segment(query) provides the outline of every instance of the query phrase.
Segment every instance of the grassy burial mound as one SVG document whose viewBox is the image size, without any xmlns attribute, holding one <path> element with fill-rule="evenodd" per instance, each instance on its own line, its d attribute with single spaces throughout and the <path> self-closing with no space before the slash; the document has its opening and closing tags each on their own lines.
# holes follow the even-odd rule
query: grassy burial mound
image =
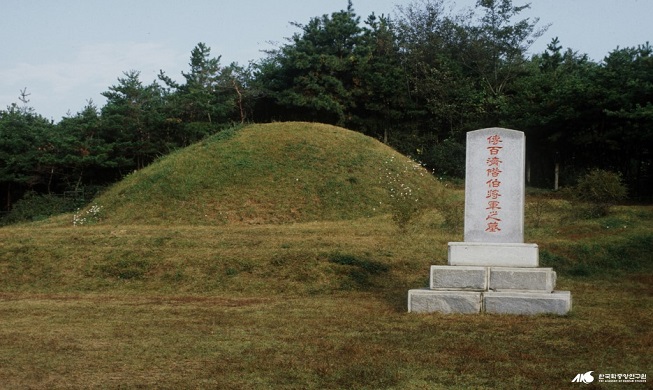
<svg viewBox="0 0 653 390">
<path fill-rule="evenodd" d="M 434 206 L 443 187 L 421 166 L 387 146 L 367 136 L 338 127 L 311 123 L 274 123 L 248 126 L 237 130 L 228 130 L 163 158 L 145 169 L 131 174 L 96 200 L 95 205 L 79 214 L 79 222 L 101 222 L 125 224 L 167 224 L 216 225 L 228 223 L 279 223 L 353 219 L 394 213 L 399 222 L 409 219 L 417 210 Z"/>
</svg>

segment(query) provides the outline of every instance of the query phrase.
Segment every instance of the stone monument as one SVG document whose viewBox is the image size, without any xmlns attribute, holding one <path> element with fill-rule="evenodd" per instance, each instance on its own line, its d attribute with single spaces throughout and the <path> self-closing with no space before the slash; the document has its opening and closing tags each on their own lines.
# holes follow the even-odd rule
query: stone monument
<svg viewBox="0 0 653 390">
<path fill-rule="evenodd" d="M 464 242 L 449 242 L 448 247 L 448 266 L 431 265 L 429 289 L 411 289 L 408 294 L 408 312 L 417 312 L 527 314 L 554 314 L 563 315 L 571 311 L 571 294 L 567 291 L 555 291 L 556 273 L 550 268 L 539 268 L 539 253 L 537 244 L 524 243 L 525 163 L 525 136 L 521 131 L 499 128 L 489 128 L 467 132 L 465 194 Z"/>
</svg>

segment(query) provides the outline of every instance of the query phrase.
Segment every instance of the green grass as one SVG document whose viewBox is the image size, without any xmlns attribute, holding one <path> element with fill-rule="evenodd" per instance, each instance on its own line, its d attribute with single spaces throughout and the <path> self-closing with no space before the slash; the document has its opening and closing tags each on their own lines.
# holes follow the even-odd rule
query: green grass
<svg viewBox="0 0 653 390">
<path fill-rule="evenodd" d="M 180 210 L 163 207 L 172 185 L 164 183 L 184 169 L 184 150 L 148 169 L 134 174 L 95 201 L 103 207 L 84 224 L 73 226 L 72 215 L 0 229 L 0 389 L 106 388 L 111 389 L 151 388 L 286 389 L 400 389 L 645 388 L 648 384 L 571 384 L 577 373 L 653 373 L 653 262 L 651 254 L 653 210 L 651 206 L 616 207 L 606 218 L 578 219 L 569 202 L 541 191 L 527 196 L 526 241 L 539 244 L 542 264 L 558 270 L 557 289 L 572 291 L 573 311 L 567 316 L 454 315 L 406 313 L 407 290 L 427 286 L 429 265 L 447 263 L 447 242 L 462 240 L 462 188 L 434 183 L 438 198 L 405 212 L 392 205 L 386 180 L 376 190 L 389 206 L 370 215 L 342 206 L 348 198 L 321 203 L 321 208 L 304 207 L 301 213 L 266 214 L 276 206 L 251 206 L 250 217 L 206 220 L 192 210 L 191 190 L 206 201 L 220 190 L 199 184 L 219 180 L 246 195 L 253 175 L 261 185 L 270 172 L 303 169 L 300 161 L 266 171 L 238 175 L 260 163 L 256 153 L 237 152 L 230 161 L 232 175 L 195 175 L 177 198 L 167 200 Z M 414 188 L 432 188 L 410 165 L 402 164 L 374 168 L 376 184 L 381 170 L 391 178 L 407 175 L 415 180 Z M 310 185 L 314 192 L 322 184 L 334 187 L 369 183 L 345 169 L 341 173 Z M 263 133 L 239 131 L 195 146 L 209 148 L 228 142 L 252 142 Z M 215 199 L 210 207 L 238 212 L 238 206 L 254 199 L 246 196 Z M 281 148 L 311 148 L 310 159 L 324 160 L 314 143 L 275 142 Z M 287 195 L 298 201 L 308 194 L 301 187 Z M 406 223 L 398 224 L 397 212 L 411 213 Z M 347 194 L 362 203 L 367 195 Z M 333 214 L 341 206 L 344 214 Z M 348 134 L 334 129 L 337 136 Z"/>
<path fill-rule="evenodd" d="M 310 123 L 297 122 L 247 126 L 241 129 L 231 129 L 168 156 L 142 170 L 132 174 L 96 199 L 95 203 L 102 208 L 100 222 L 106 224 L 129 223 L 144 223 L 150 225 L 183 224 L 202 225 L 286 223 L 350 219 L 379 216 L 393 211 L 401 221 L 411 219 L 417 209 L 433 207 L 444 189 L 426 170 L 380 142 L 359 133 L 332 126 Z M 402 208 L 405 202 L 397 202 L 395 194 L 402 188 L 410 188 L 411 209 Z"/>
<path fill-rule="evenodd" d="M 0 253 L 0 283 L 5 291 L 31 291 L 36 287 L 47 293 L 69 293 L 79 291 L 110 292 L 117 288 L 135 293 L 167 293 L 256 294 L 260 291 L 298 295 L 328 293 L 352 282 L 352 274 L 358 273 L 369 283 L 382 278 L 386 285 L 390 282 L 404 286 L 417 280 L 403 280 L 405 269 L 420 270 L 425 260 L 446 256 L 446 240 L 456 238 L 453 234 L 436 238 L 437 229 L 417 221 L 412 226 L 414 232 L 400 233 L 390 215 L 369 219 L 277 225 L 171 226 L 122 225 L 118 226 L 93 225 L 85 226 L 16 226 L 0 230 L 2 245 Z M 415 272 L 420 280 L 426 275 L 421 272 Z"/>
</svg>

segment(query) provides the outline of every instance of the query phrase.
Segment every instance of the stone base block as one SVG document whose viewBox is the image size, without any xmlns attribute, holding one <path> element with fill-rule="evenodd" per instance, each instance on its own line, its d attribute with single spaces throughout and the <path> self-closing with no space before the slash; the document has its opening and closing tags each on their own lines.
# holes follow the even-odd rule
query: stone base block
<svg viewBox="0 0 653 390">
<path fill-rule="evenodd" d="M 489 313 L 502 314 L 535 315 L 536 314 L 547 314 L 566 315 L 571 309 L 571 295 L 569 291 L 555 291 L 551 293 L 506 292 L 491 292 L 483 293 L 483 306 L 485 311 Z"/>
<path fill-rule="evenodd" d="M 458 291 L 435 291 L 427 289 L 416 289 L 408 291 L 408 312 L 423 313 L 431 313 L 435 312 L 446 313 L 478 313 L 481 311 L 482 299 L 482 292 Z"/>
<path fill-rule="evenodd" d="M 539 253 L 537 244 L 507 243 L 454 242 L 450 242 L 448 252 L 448 264 L 458 266 L 475 266 L 498 267 L 538 267 L 539 263 Z"/>
<path fill-rule="evenodd" d="M 496 291 L 516 290 L 546 292 L 551 292 L 555 289 L 556 279 L 556 274 L 552 268 L 514 268 L 492 267 L 489 270 L 489 290 Z"/>
<path fill-rule="evenodd" d="M 430 288 L 434 290 L 452 290 L 454 289 L 466 291 L 484 291 L 488 289 L 488 268 L 484 267 L 458 266 L 439 266 L 433 265 L 431 267 Z"/>
</svg>

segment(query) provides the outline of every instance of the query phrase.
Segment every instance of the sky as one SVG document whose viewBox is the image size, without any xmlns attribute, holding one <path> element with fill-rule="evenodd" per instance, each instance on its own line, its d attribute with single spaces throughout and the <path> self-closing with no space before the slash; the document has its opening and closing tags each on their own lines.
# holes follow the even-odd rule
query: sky
<svg viewBox="0 0 653 390">
<path fill-rule="evenodd" d="M 182 71 L 188 71 L 191 50 L 201 41 L 209 46 L 213 57 L 221 56 L 221 65 L 227 65 L 233 62 L 244 65 L 265 57 L 263 50 L 274 49 L 299 30 L 290 22 L 307 23 L 311 18 L 346 9 L 348 0 L 39 0 L 0 0 L 2 18 L 0 29 L 0 110 L 18 101 L 22 89 L 28 93 L 29 105 L 40 115 L 57 122 L 64 116 L 80 112 L 91 99 L 100 108 L 106 103 L 101 94 L 116 82 L 128 70 L 140 70 L 143 83 L 148 84 L 155 80 L 160 70 L 180 81 Z M 653 39 L 653 0 L 530 0 L 531 9 L 522 13 L 523 17 L 540 17 L 539 26 L 551 24 L 548 30 L 531 48 L 531 54 L 542 53 L 553 37 L 558 37 L 562 46 L 586 54 L 597 63 L 618 47 L 635 47 Z M 397 5 L 406 5 L 416 2 L 412 0 L 353 0 L 354 11 L 364 20 L 369 14 L 397 15 Z M 445 0 L 446 6 L 455 12 L 473 6 L 477 0 Z M 529 0 L 513 0 L 513 5 L 523 5 Z"/>
</svg>

